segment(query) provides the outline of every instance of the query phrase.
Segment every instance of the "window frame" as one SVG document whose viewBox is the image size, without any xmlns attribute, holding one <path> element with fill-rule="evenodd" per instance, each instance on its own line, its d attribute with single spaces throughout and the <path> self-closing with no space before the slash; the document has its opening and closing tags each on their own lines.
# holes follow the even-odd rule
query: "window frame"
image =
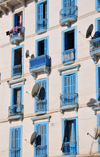
<svg viewBox="0 0 100 157">
<path fill-rule="evenodd" d="M 95 10 L 100 11 L 100 6 L 98 9 L 98 0 L 95 0 Z"/>
<path fill-rule="evenodd" d="M 11 88 L 11 101 L 10 105 L 13 105 L 13 99 L 14 93 L 14 89 L 21 88 L 21 94 L 22 92 L 21 99 L 21 105 L 23 105 L 23 84 L 19 85 L 13 86 Z"/>
<path fill-rule="evenodd" d="M 98 101 L 98 80 L 99 82 L 98 75 L 98 68 L 100 67 L 100 63 L 99 65 L 96 65 L 96 101 Z"/>
<path fill-rule="evenodd" d="M 79 154 L 79 148 L 78 135 L 78 117 L 70 117 L 68 118 L 63 118 L 62 121 L 62 141 L 63 143 L 64 130 L 64 121 L 67 120 L 76 120 L 76 138 L 77 146 L 77 150 L 76 154 Z M 67 155 L 71 157 L 72 155 L 71 154 Z M 66 154 L 62 152 L 62 155 L 64 155 Z"/>
<path fill-rule="evenodd" d="M 49 55 L 49 36 L 48 36 L 38 39 L 35 41 L 35 57 L 40 57 L 40 56 L 38 56 L 38 42 L 42 41 L 42 40 L 47 40 L 47 54 L 46 55 Z M 44 55 L 45 55 L 45 54 Z"/>
<path fill-rule="evenodd" d="M 63 8 L 63 1 L 65 0 L 61 0 L 61 8 Z M 77 4 L 77 0 L 75 0 L 75 7 Z"/>
<path fill-rule="evenodd" d="M 45 122 L 39 122 L 34 124 L 34 131 L 36 131 L 36 129 L 37 125 L 42 124 L 40 125 L 46 124 L 47 128 L 46 126 L 46 134 L 47 140 L 46 138 L 47 144 L 47 157 L 48 155 L 48 138 L 49 140 L 48 135 L 48 128 L 49 124 L 48 126 L 48 121 L 43 121 Z M 34 157 L 36 157 L 36 150 L 34 145 Z"/>
<path fill-rule="evenodd" d="M 10 156 L 10 152 L 11 140 L 11 131 L 12 129 L 16 129 L 20 128 L 21 130 L 21 138 L 20 142 L 21 141 L 20 143 L 21 149 L 20 153 L 20 157 L 22 157 L 22 125 L 20 126 L 10 127 L 9 132 L 9 157 L 12 157 Z"/>
<path fill-rule="evenodd" d="M 64 92 L 63 93 L 64 90 L 64 77 L 68 75 L 75 74 L 75 92 L 78 93 L 77 88 L 77 70 L 73 71 L 62 74 L 62 95 Z"/>
<path fill-rule="evenodd" d="M 61 62 L 64 66 L 65 65 L 75 62 L 75 61 L 77 58 L 77 27 L 75 26 L 76 27 L 69 28 L 63 31 L 62 30 L 61 37 L 62 35 L 61 40 L 61 46 L 62 44 L 61 49 Z M 75 54 L 75 59 L 72 61 L 68 61 L 67 63 L 67 60 L 64 64 L 63 62 L 63 58 L 64 46 L 64 33 L 67 33 L 71 31 L 74 31 L 74 47 L 75 51 L 74 54 L 75 52 L 74 56 Z"/>
<path fill-rule="evenodd" d="M 24 67 L 24 45 L 20 45 L 22 46 L 17 46 L 13 48 L 12 47 L 11 54 L 11 76 L 13 79 L 18 78 L 20 78 L 23 73 L 24 69 L 23 65 Z M 13 76 L 13 67 L 14 55 L 14 51 L 20 48 L 21 48 L 22 50 L 22 74 L 21 75 L 17 75 Z"/>
<path fill-rule="evenodd" d="M 48 111 L 49 107 L 48 104 L 49 104 L 48 100 L 49 101 L 48 97 L 49 99 L 49 79 L 48 78 L 44 78 L 44 79 L 37 80 L 36 79 L 35 84 L 43 81 L 46 81 L 47 87 L 47 92 L 46 97 L 47 101 L 46 106 L 47 104 L 47 110 L 44 112 Z M 34 107 L 34 111 L 36 114 L 36 99 L 34 99 L 34 105 L 35 103 Z M 40 110 L 40 112 L 41 112 L 41 111 Z M 39 113 L 38 112 L 38 114 L 39 114 Z"/>
<path fill-rule="evenodd" d="M 35 32 L 37 32 L 37 22 L 38 16 L 37 18 L 38 14 L 37 16 L 38 7 L 38 4 L 41 4 L 47 2 L 47 28 L 49 28 L 49 0 L 41 0 L 35 3 Z"/>
<path fill-rule="evenodd" d="M 98 153 L 100 153 L 100 137 L 98 137 Z M 97 128 L 98 126 L 98 122 L 100 117 L 100 113 L 98 113 L 97 116 Z"/>
</svg>

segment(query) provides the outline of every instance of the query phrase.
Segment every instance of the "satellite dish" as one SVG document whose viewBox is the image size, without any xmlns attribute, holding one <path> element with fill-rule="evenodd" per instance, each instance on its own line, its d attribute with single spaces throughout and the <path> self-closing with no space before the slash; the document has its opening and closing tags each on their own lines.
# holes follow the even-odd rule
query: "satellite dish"
<svg viewBox="0 0 100 157">
<path fill-rule="evenodd" d="M 31 136 L 30 141 L 31 145 L 35 142 L 37 134 L 35 131 Z"/>
<path fill-rule="evenodd" d="M 100 125 L 96 131 L 95 136 L 95 141 L 97 139 L 100 133 Z"/>
<path fill-rule="evenodd" d="M 38 94 L 38 93 L 40 86 L 37 82 L 33 87 L 32 90 L 32 94 L 31 92 L 33 98 L 34 97 Z"/>
<path fill-rule="evenodd" d="M 27 59 L 29 56 L 29 50 L 27 50 L 25 55 Z"/>
<path fill-rule="evenodd" d="M 89 38 L 91 36 L 93 29 L 93 24 L 91 24 L 88 28 L 86 34 L 86 38 Z"/>
<path fill-rule="evenodd" d="M 32 53 L 31 58 L 34 58 L 34 55 Z"/>
</svg>

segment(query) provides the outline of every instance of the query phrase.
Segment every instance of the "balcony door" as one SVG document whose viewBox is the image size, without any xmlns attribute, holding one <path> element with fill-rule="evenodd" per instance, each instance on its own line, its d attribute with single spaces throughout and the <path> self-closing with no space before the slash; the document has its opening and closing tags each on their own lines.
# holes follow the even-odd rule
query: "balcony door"
<svg viewBox="0 0 100 157">
<path fill-rule="evenodd" d="M 64 78 L 64 96 L 65 94 L 64 98 L 65 96 L 64 103 L 67 105 L 71 105 L 75 104 L 75 91 L 76 87 L 75 80 L 75 74 L 70 74 L 72 75 L 66 75 Z"/>
<path fill-rule="evenodd" d="M 68 121 L 67 122 L 67 123 L 65 131 L 65 135 L 64 144 L 65 142 L 64 153 L 67 154 L 76 154 L 76 120 L 70 120 Z"/>
<path fill-rule="evenodd" d="M 65 16 L 70 15 L 72 14 L 74 8 L 73 8 L 73 6 L 75 6 L 75 0 L 63 0 L 63 8 L 64 8 L 64 13 L 65 13 Z M 72 8 L 71 8 L 72 7 Z"/>
<path fill-rule="evenodd" d="M 21 104 L 22 106 L 21 101 L 21 95 L 22 97 L 21 92 L 21 88 L 15 88 L 14 91 L 14 98 L 15 112 L 17 113 L 21 111 Z"/>
</svg>

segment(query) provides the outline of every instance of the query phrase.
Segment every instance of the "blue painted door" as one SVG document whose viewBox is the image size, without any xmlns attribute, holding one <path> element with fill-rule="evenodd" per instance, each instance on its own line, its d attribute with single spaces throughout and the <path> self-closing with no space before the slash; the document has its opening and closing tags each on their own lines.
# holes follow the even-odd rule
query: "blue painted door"
<svg viewBox="0 0 100 157">
<path fill-rule="evenodd" d="M 21 10 L 21 33 L 23 36 L 23 12 Z"/>
<path fill-rule="evenodd" d="M 18 65 L 17 64 L 17 50 L 15 50 L 14 53 L 14 66 Z"/>
<path fill-rule="evenodd" d="M 45 39 L 44 42 L 44 54 L 47 55 L 47 39 Z"/>
<path fill-rule="evenodd" d="M 21 145 L 21 129 L 19 128 L 15 129 L 11 129 L 11 137 L 10 141 L 11 139 L 10 146 L 10 157 L 20 157 Z"/>
<path fill-rule="evenodd" d="M 39 4 L 38 7 L 38 19 L 37 28 L 38 30 L 42 28 L 43 28 L 43 4 Z"/>
<path fill-rule="evenodd" d="M 40 103 L 36 105 L 36 110 L 39 111 L 46 111 L 47 109 L 47 103 L 42 101 L 47 99 L 47 82 L 46 81 L 42 81 L 42 82 L 37 83 L 40 85 L 39 98 Z"/>
<path fill-rule="evenodd" d="M 75 104 L 75 94 L 74 96 L 75 92 L 75 87 L 76 89 L 75 80 L 75 74 L 70 74 L 72 75 L 68 75 L 64 77 L 64 94 L 65 98 L 64 101 L 65 105 L 71 105 Z"/>
<path fill-rule="evenodd" d="M 74 8 L 71 6 L 75 6 L 75 0 L 63 0 L 63 5 L 65 16 L 72 14 L 73 14 Z"/>
<path fill-rule="evenodd" d="M 37 135 L 36 145 L 37 147 L 36 152 L 36 156 L 46 156 L 47 152 L 47 125 L 46 124 L 40 125 L 42 124 L 38 125 L 37 125 L 36 129 Z"/>
<path fill-rule="evenodd" d="M 100 67 L 98 67 L 98 101 L 100 101 Z"/>
<path fill-rule="evenodd" d="M 98 114 L 97 115 L 97 129 L 100 125 L 100 113 Z M 98 151 L 100 154 L 100 137 L 98 137 Z"/>
<path fill-rule="evenodd" d="M 65 141 L 65 145 L 64 152 L 67 154 L 76 154 L 76 120 L 69 120 L 71 121 L 67 121 L 66 131 L 65 136 L 65 140 L 64 143 Z"/>
<path fill-rule="evenodd" d="M 21 106 L 22 104 L 21 99 L 22 95 L 21 92 L 22 92 L 21 88 L 17 88 L 19 89 L 16 89 L 16 103 L 17 107 L 16 112 L 18 112 L 16 113 L 21 112 Z"/>
<path fill-rule="evenodd" d="M 16 14 L 14 14 L 14 26 L 15 28 L 18 24 L 18 15 Z"/>
</svg>

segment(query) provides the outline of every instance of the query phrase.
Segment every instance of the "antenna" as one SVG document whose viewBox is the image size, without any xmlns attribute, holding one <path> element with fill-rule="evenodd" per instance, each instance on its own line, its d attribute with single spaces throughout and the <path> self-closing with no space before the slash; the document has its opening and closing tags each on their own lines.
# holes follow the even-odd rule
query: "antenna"
<svg viewBox="0 0 100 157">
<path fill-rule="evenodd" d="M 40 87 L 41 86 L 37 83 L 33 86 L 32 90 L 32 94 L 31 92 L 32 97 L 34 97 L 38 94 Z"/>
<path fill-rule="evenodd" d="M 91 24 L 88 28 L 86 34 L 86 38 L 89 38 L 91 36 L 91 38 L 94 38 L 90 35 L 92 34 L 93 28 L 93 24 Z"/>
</svg>

